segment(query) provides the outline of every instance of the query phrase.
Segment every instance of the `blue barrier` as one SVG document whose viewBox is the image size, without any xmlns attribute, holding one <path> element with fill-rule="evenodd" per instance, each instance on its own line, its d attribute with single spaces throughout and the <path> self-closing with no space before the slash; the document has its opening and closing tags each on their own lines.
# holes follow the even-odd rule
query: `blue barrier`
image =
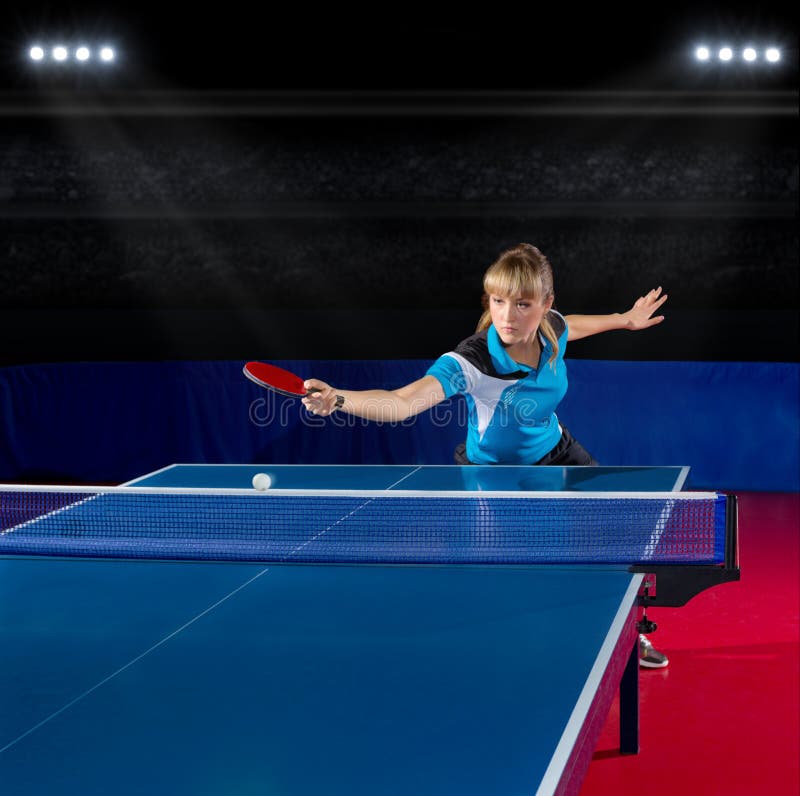
<svg viewBox="0 0 800 796">
<path fill-rule="evenodd" d="M 464 438 L 466 404 L 459 397 L 402 424 L 371 424 L 341 413 L 325 419 L 307 415 L 298 402 L 262 390 L 242 377 L 240 361 L 182 361 L 168 362 L 64 363 L 0 368 L 0 409 L 4 418 L 0 439 L 0 481 L 117 483 L 174 462 L 309 463 L 451 463 L 454 446 Z M 798 407 L 800 365 L 796 363 L 648 362 L 568 360 L 570 388 L 558 417 L 604 465 L 691 465 L 691 487 L 751 491 L 797 491 L 800 487 L 800 421 Z M 418 360 L 370 361 L 282 361 L 284 367 L 344 388 L 395 388 L 423 376 L 430 362 Z"/>
</svg>

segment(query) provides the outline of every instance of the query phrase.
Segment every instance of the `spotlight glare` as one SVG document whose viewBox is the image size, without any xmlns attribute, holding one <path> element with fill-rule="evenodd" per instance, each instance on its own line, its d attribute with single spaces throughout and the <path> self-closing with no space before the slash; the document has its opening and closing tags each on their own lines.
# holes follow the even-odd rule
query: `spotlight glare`
<svg viewBox="0 0 800 796">
<path fill-rule="evenodd" d="M 35 61 L 39 61 L 43 60 L 45 54 L 43 48 L 39 46 L 32 46 L 29 51 L 29 55 L 31 59 Z"/>
<path fill-rule="evenodd" d="M 106 62 L 110 62 L 114 60 L 115 56 L 115 52 L 111 47 L 105 46 L 100 51 L 100 58 Z"/>
<path fill-rule="evenodd" d="M 88 47 L 82 46 L 76 50 L 76 59 L 79 61 L 87 61 L 90 57 L 90 51 Z"/>
<path fill-rule="evenodd" d="M 68 56 L 68 52 L 66 47 L 62 46 L 55 46 L 52 51 L 52 57 L 57 61 L 65 61 Z"/>
<path fill-rule="evenodd" d="M 732 48 L 726 46 L 719 50 L 719 59 L 723 61 L 730 61 L 733 56 Z"/>
<path fill-rule="evenodd" d="M 777 48 L 771 47 L 766 50 L 766 58 L 769 62 L 774 63 L 780 60 L 780 52 Z"/>
<path fill-rule="evenodd" d="M 756 60 L 757 56 L 756 50 L 752 47 L 748 47 L 743 50 L 743 57 L 745 61 L 752 62 Z"/>
<path fill-rule="evenodd" d="M 709 49 L 704 46 L 698 46 L 695 51 L 695 56 L 698 60 L 703 61 L 709 60 L 710 54 Z"/>
</svg>

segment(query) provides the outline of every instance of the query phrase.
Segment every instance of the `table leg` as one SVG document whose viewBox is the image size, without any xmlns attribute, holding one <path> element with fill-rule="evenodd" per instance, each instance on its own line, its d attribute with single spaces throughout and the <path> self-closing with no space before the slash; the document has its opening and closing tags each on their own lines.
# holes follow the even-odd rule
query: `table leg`
<svg viewBox="0 0 800 796">
<path fill-rule="evenodd" d="M 638 754 L 639 750 L 639 668 L 638 635 L 637 636 L 620 682 L 620 750 L 622 754 Z"/>
</svg>

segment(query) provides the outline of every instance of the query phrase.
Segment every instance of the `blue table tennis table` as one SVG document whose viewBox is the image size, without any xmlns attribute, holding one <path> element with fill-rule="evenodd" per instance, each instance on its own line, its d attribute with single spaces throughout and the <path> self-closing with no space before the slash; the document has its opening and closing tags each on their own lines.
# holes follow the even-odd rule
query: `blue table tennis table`
<svg viewBox="0 0 800 796">
<path fill-rule="evenodd" d="M 517 566 L 342 564 L 138 561 L 15 555 L 0 557 L 0 789 L 5 796 L 76 794 L 322 794 L 546 794 L 577 792 L 612 700 L 622 685 L 623 747 L 636 752 L 638 737 L 637 599 L 644 575 L 619 566 Z M 204 487 L 248 489 L 256 472 L 269 472 L 275 489 L 369 490 L 376 489 L 670 492 L 683 490 L 689 468 L 554 468 L 415 466 L 174 465 L 130 482 L 125 487 Z"/>
</svg>

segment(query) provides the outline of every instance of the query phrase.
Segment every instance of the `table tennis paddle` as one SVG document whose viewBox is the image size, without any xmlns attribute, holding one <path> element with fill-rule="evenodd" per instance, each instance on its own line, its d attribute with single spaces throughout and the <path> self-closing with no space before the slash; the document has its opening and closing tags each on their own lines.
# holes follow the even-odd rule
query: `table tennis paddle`
<svg viewBox="0 0 800 796">
<path fill-rule="evenodd" d="M 295 374 L 277 366 L 252 360 L 244 365 L 243 372 L 246 377 L 260 386 L 286 396 L 301 398 L 321 391 L 317 389 L 305 390 L 304 380 Z M 339 410 L 343 405 L 345 400 L 343 395 L 336 395 L 334 408 Z"/>
<path fill-rule="evenodd" d="M 304 386 L 304 380 L 292 372 L 271 364 L 251 360 L 244 365 L 243 372 L 246 377 L 260 386 L 274 391 L 280 394 L 292 397 L 305 397 L 320 390 L 306 390 Z"/>
</svg>

